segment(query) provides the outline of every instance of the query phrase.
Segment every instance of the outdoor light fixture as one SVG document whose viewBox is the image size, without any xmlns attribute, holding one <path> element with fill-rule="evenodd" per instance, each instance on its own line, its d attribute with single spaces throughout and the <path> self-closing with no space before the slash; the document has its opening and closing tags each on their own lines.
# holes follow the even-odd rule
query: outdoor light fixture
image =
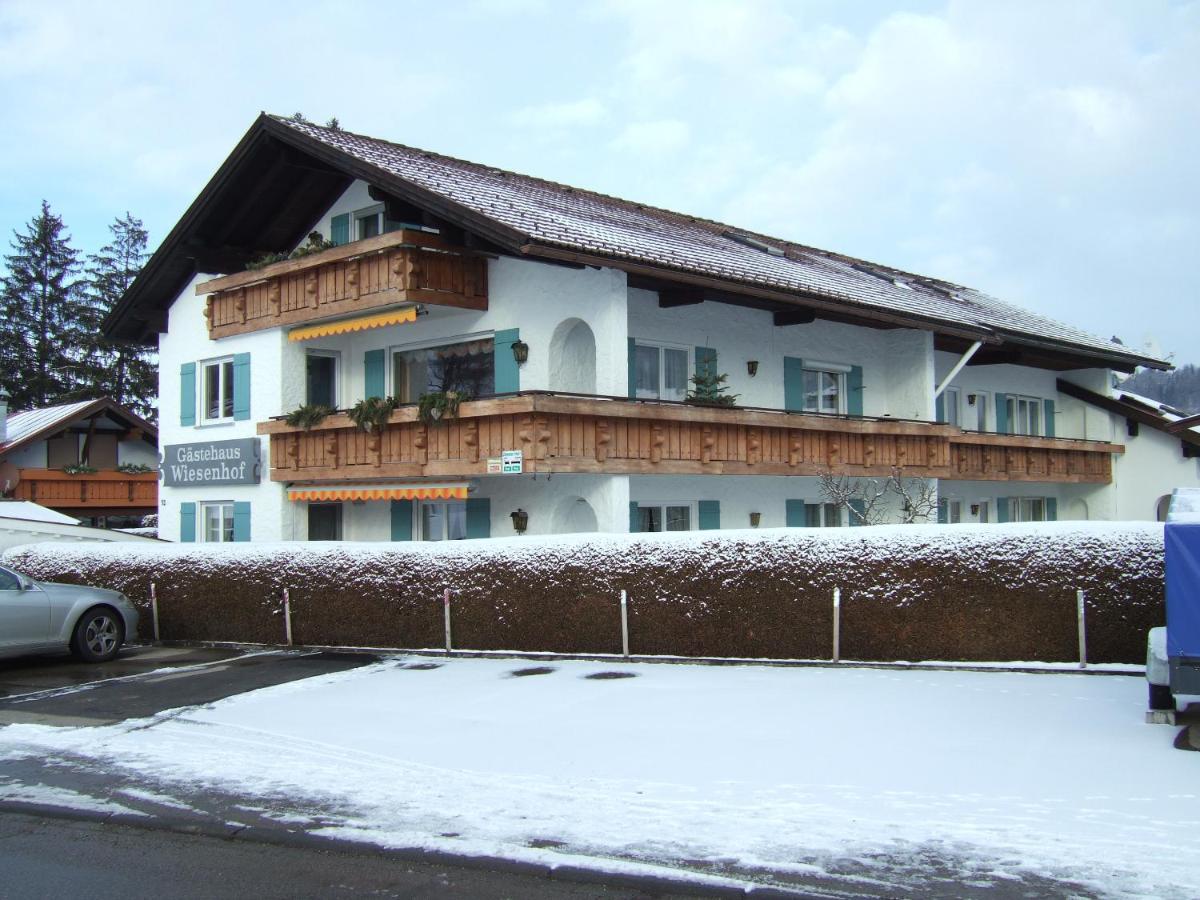
<svg viewBox="0 0 1200 900">
<path fill-rule="evenodd" d="M 977 399 L 977 395 L 973 393 L 967 395 L 968 404 L 972 406 L 976 404 Z"/>
<path fill-rule="evenodd" d="M 757 360 L 748 360 L 747 363 L 747 370 L 750 377 L 754 377 L 757 372 L 759 364 Z"/>
<path fill-rule="evenodd" d="M 971 514 L 976 516 L 979 514 L 980 506 L 979 504 L 970 504 L 970 510 Z"/>
<path fill-rule="evenodd" d="M 514 530 L 520 535 L 526 531 L 528 524 L 528 513 L 522 509 L 519 508 L 510 514 L 513 524 Z"/>
<path fill-rule="evenodd" d="M 511 345 L 513 356 L 518 365 L 523 364 L 528 360 L 529 348 L 527 343 L 518 340 Z"/>
<path fill-rule="evenodd" d="M 761 519 L 761 512 L 750 512 L 749 515 L 750 525 L 755 528 L 759 527 Z"/>
</svg>

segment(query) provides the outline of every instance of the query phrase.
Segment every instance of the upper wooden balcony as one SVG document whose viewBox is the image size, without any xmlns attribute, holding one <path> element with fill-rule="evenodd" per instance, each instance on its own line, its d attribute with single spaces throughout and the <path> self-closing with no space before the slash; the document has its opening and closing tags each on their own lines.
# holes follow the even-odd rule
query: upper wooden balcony
<svg viewBox="0 0 1200 900">
<path fill-rule="evenodd" d="M 435 234 L 403 229 L 297 258 L 203 282 L 196 287 L 197 295 L 208 295 L 205 315 L 211 340 L 276 327 L 304 324 L 407 303 L 422 303 L 480 310 L 487 309 L 487 258 L 448 244 Z"/>
<path fill-rule="evenodd" d="M 472 477 L 487 474 L 487 459 L 499 457 L 504 450 L 522 450 L 526 473 L 806 475 L 834 474 L 885 476 L 901 467 L 905 475 L 949 479 L 1110 483 L 1112 453 L 1125 451 L 1122 445 L 1065 439 L 969 433 L 951 425 L 886 418 L 865 418 L 792 413 L 771 410 L 710 408 L 673 403 L 533 392 L 462 402 L 457 417 L 431 426 L 420 421 L 414 405 L 396 409 L 382 434 L 369 434 L 355 427 L 344 413 L 333 414 L 309 431 L 288 426 L 282 418 L 258 424 L 258 432 L 270 438 L 270 479 L 282 482 L 336 482 L 421 477 Z"/>
<path fill-rule="evenodd" d="M 77 508 L 82 509 L 128 509 L 158 507 L 158 472 L 128 473 L 111 470 L 105 470 L 89 474 L 70 475 L 59 469 L 27 469 L 19 469 L 19 481 L 13 491 L 13 499 L 30 501 L 55 509 Z"/>
</svg>

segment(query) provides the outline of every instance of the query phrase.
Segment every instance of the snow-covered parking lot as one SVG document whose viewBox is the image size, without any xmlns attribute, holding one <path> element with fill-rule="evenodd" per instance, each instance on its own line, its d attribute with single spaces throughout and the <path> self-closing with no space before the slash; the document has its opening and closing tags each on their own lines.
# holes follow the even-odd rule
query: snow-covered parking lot
<svg viewBox="0 0 1200 900">
<path fill-rule="evenodd" d="M 516 661 L 499 659 L 424 659 L 411 656 L 248 693 L 204 707 L 99 729 L 14 725 L 0 731 L 0 758 L 54 752 L 88 756 L 162 784 L 232 791 L 285 815 L 321 808 L 327 833 L 395 846 L 419 846 L 528 859 L 615 860 L 684 865 L 697 871 L 858 874 L 883 864 L 934 855 L 968 883 L 984 886 L 1017 878 L 1051 878 L 1095 893 L 1122 896 L 1194 896 L 1200 867 L 1200 755 L 1171 749 L 1176 728 L 1144 725 L 1145 684 L 1142 678 L 986 672 Z M 615 671 L 633 677 L 588 677 Z"/>
</svg>

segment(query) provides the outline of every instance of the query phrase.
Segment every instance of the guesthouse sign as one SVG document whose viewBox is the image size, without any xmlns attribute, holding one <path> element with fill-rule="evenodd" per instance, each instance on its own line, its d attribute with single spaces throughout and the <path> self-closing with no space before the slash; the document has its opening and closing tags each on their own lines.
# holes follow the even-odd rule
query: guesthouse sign
<svg viewBox="0 0 1200 900">
<path fill-rule="evenodd" d="M 242 439 L 202 442 L 165 446 L 160 471 L 164 487 L 189 486 L 216 486 L 257 484 L 260 480 L 260 440 L 256 437 Z"/>
</svg>

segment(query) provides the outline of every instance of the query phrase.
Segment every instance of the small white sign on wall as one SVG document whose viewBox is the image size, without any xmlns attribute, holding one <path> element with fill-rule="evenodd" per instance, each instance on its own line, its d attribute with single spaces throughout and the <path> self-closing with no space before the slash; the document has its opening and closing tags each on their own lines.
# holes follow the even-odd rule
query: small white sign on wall
<svg viewBox="0 0 1200 900">
<path fill-rule="evenodd" d="M 506 450 L 501 453 L 502 471 L 503 474 L 521 474 L 523 470 L 523 450 Z"/>
<path fill-rule="evenodd" d="M 503 464 L 501 458 L 487 458 L 487 474 L 501 474 L 503 471 Z"/>
</svg>

